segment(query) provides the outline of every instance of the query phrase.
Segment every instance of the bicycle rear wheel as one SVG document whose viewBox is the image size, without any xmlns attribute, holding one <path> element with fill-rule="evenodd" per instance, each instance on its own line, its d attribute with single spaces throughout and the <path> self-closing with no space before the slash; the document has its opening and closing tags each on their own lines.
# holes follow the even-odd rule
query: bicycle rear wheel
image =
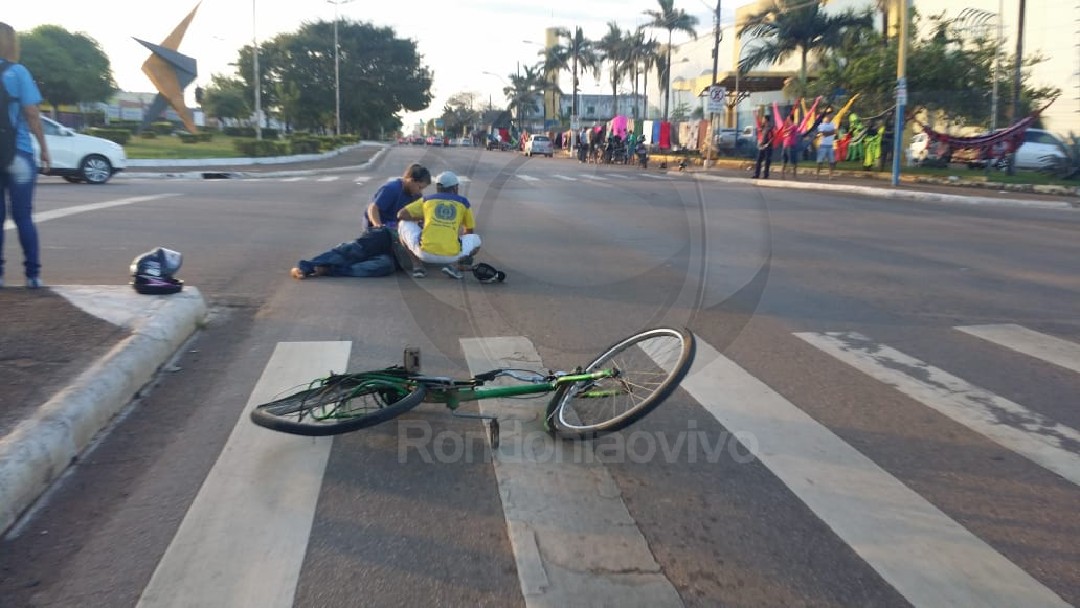
<svg viewBox="0 0 1080 608">
<path fill-rule="evenodd" d="M 613 377 L 592 381 L 567 384 L 558 389 L 548 405 L 545 425 L 548 430 L 566 438 L 584 439 L 619 430 L 637 421 L 661 403 L 671 394 L 688 372 L 693 359 L 695 348 L 693 334 L 684 329 L 657 328 L 643 331 L 619 341 L 604 351 L 585 368 L 584 373 L 615 367 L 617 374 Z"/>
<path fill-rule="evenodd" d="M 422 402 L 426 392 L 426 386 L 403 379 L 392 379 L 384 376 L 360 374 L 333 375 L 318 381 L 316 385 L 271 402 L 256 406 L 250 413 L 251 421 L 262 427 L 287 433 L 308 436 L 321 436 L 345 433 L 385 422 L 415 407 Z"/>
</svg>

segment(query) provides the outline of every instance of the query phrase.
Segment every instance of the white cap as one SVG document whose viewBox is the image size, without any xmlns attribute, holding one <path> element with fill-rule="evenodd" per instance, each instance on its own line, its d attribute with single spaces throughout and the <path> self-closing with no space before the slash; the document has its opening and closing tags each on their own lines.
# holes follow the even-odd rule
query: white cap
<svg viewBox="0 0 1080 608">
<path fill-rule="evenodd" d="M 459 180 L 456 174 L 450 171 L 445 171 L 436 176 L 435 183 L 446 188 L 454 187 L 459 185 Z"/>
</svg>

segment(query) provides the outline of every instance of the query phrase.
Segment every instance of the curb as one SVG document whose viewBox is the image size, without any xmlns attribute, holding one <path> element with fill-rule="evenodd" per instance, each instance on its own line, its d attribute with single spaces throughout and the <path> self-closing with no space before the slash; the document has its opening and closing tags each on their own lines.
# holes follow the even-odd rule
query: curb
<svg viewBox="0 0 1080 608">
<path fill-rule="evenodd" d="M 190 166 L 199 170 L 175 172 L 125 171 L 117 176 L 126 179 L 142 180 L 157 179 L 240 179 L 297 177 L 315 174 L 351 172 L 364 169 L 377 162 L 390 146 L 384 145 L 367 161 L 358 165 L 302 170 L 258 171 L 214 171 L 213 166 L 262 165 L 280 165 L 298 162 L 315 161 L 333 157 L 357 147 L 373 147 L 377 144 L 360 144 L 326 154 L 283 157 L 275 157 L 267 159 L 234 158 L 228 159 L 185 159 L 143 160 L 134 165 L 129 161 L 128 169 L 135 168 L 147 169 L 157 166 L 177 167 Z"/>
<path fill-rule="evenodd" d="M 1076 203 L 1065 201 L 1045 201 L 1026 199 L 991 198 L 968 195 L 898 190 L 879 187 L 842 184 L 833 184 L 794 180 L 787 181 L 755 180 L 750 178 L 714 176 L 695 172 L 690 174 L 697 180 L 712 181 L 755 185 L 761 187 L 832 191 L 902 200 L 966 204 L 1019 206 L 1049 209 L 1080 209 L 1080 200 Z M 669 171 L 668 175 L 680 175 L 677 171 Z"/>
<path fill-rule="evenodd" d="M 171 358 L 179 348 L 194 332 L 207 314 L 207 307 L 198 289 L 190 286 L 180 293 L 168 296 L 145 296 L 136 294 L 127 286 L 62 286 L 51 288 L 81 307 L 92 298 L 97 301 L 115 301 L 117 291 L 138 298 L 138 313 L 124 312 L 118 309 L 88 311 L 111 322 L 129 327 L 132 333 L 39 408 L 32 417 L 22 422 L 0 441 L 0 531 L 6 531 L 77 458 L 93 439 L 132 398 L 143 387 L 152 380 L 160 366 Z"/>
</svg>

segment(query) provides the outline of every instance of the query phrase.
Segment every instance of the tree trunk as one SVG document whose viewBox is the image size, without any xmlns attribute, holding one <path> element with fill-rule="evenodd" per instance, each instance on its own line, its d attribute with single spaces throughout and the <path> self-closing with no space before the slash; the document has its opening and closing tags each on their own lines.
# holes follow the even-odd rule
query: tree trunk
<svg viewBox="0 0 1080 608">
<path fill-rule="evenodd" d="M 673 30 L 669 29 L 669 39 L 667 51 L 667 70 L 666 75 L 665 98 L 663 120 L 667 121 L 669 118 L 670 90 L 671 76 L 671 70 L 672 50 L 671 43 Z"/>
</svg>

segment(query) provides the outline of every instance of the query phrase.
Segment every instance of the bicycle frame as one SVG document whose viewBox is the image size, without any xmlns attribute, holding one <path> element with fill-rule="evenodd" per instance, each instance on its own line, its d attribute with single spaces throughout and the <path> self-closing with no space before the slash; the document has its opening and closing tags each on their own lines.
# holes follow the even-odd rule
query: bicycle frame
<svg viewBox="0 0 1080 608">
<path fill-rule="evenodd" d="M 525 395 L 552 392 L 564 385 L 575 383 L 617 377 L 618 369 L 610 368 L 588 373 L 563 375 L 548 381 L 527 384 L 493 387 L 473 386 L 467 385 L 449 386 L 426 382 L 421 378 L 413 379 L 426 385 L 428 390 L 424 402 L 442 403 L 452 410 L 456 409 L 463 403 L 487 399 L 516 397 Z M 603 390 L 584 391 L 578 397 L 591 398 L 610 396 L 620 392 L 616 390 L 607 389 Z"/>
</svg>

